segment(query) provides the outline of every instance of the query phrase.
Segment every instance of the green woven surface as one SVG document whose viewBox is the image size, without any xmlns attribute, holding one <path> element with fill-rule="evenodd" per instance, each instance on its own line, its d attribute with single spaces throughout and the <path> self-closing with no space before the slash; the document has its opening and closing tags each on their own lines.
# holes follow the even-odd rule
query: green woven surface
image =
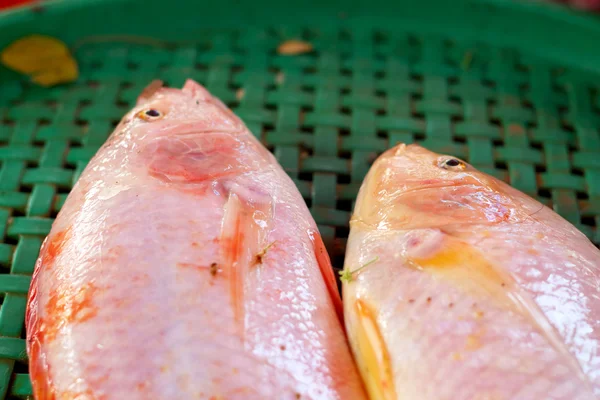
<svg viewBox="0 0 600 400">
<path fill-rule="evenodd" d="M 435 151 L 456 154 L 552 207 L 599 244 L 600 240 L 600 79 L 507 49 L 453 40 L 451 36 L 436 36 L 395 30 L 319 28 L 308 26 L 296 30 L 248 29 L 213 31 L 194 39 L 197 43 L 166 48 L 122 43 L 85 44 L 76 53 L 82 72 L 77 84 L 51 89 L 36 88 L 8 73 L 0 84 L 0 286 L 2 297 L 0 312 L 0 398 L 23 397 L 32 394 L 27 372 L 23 324 L 27 290 L 39 248 L 67 194 L 89 160 L 150 79 L 161 78 L 170 85 L 181 86 L 187 77 L 196 79 L 233 108 L 255 134 L 266 143 L 295 182 L 312 210 L 336 266 L 341 267 L 351 208 L 360 184 L 375 156 L 398 141 L 418 142 Z M 283 39 L 297 36 L 311 42 L 317 50 L 312 54 L 288 57 L 278 55 L 274 50 Z"/>
</svg>

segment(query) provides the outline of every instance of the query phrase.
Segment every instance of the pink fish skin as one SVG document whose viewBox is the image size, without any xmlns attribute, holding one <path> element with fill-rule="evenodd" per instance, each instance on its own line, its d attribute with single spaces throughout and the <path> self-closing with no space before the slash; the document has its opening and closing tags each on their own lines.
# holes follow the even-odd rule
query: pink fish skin
<svg viewBox="0 0 600 400">
<path fill-rule="evenodd" d="M 419 146 L 401 144 L 385 153 L 375 162 L 361 188 L 354 212 L 346 254 L 343 292 L 346 324 L 350 342 L 371 399 L 436 400 L 588 400 L 599 398 L 600 388 L 600 252 L 582 233 L 547 207 L 500 181 L 476 170 L 461 160 L 433 153 Z"/>
<path fill-rule="evenodd" d="M 364 399 L 363 385 L 354 365 L 340 318 L 341 306 L 329 260 L 315 224 L 297 189 L 271 155 L 228 108 L 194 81 L 187 81 L 181 90 L 151 84 L 90 163 L 68 197 L 41 250 L 30 290 L 26 322 L 31 376 L 36 399 L 212 399 Z"/>
</svg>

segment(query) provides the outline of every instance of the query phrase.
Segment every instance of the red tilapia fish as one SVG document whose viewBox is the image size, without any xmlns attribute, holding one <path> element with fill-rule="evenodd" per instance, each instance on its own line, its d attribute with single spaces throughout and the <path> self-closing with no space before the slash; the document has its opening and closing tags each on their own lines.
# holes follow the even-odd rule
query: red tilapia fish
<svg viewBox="0 0 600 400">
<path fill-rule="evenodd" d="M 343 276 L 344 311 L 349 339 L 371 399 L 434 400 L 593 400 L 600 394 L 600 253 L 582 233 L 551 210 L 520 192 L 453 157 L 437 155 L 416 145 L 399 145 L 385 153 L 375 162 L 361 188 L 352 219 Z"/>
<path fill-rule="evenodd" d="M 30 289 L 26 322 L 31 378 L 36 399 L 169 399 L 363 399 L 362 381 L 354 365 L 341 322 L 341 303 L 327 254 L 315 224 L 299 192 L 273 157 L 226 106 L 193 81 L 187 81 L 182 89 L 163 88 L 159 82 L 150 85 L 89 164 L 71 192 L 42 247 Z"/>
</svg>

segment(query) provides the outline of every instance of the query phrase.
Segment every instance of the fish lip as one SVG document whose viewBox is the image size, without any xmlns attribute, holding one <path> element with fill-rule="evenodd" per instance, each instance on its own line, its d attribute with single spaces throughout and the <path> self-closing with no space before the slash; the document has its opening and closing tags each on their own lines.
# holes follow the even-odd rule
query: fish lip
<svg viewBox="0 0 600 400">
<path fill-rule="evenodd" d="M 193 130 L 181 132 L 174 133 L 171 135 L 175 136 L 180 137 L 192 136 L 200 134 L 232 134 L 232 135 L 241 133 L 241 131 L 239 130 L 214 130 L 210 129 L 212 130 Z M 166 132 L 169 133 L 169 131 Z M 177 129 L 172 129 L 175 130 Z"/>
<path fill-rule="evenodd" d="M 463 176 L 461 176 L 459 180 L 449 181 L 443 181 L 436 183 L 418 185 L 418 181 L 416 187 L 403 191 L 402 190 L 402 194 L 421 191 L 430 189 L 451 187 L 455 187 L 470 186 L 479 188 L 484 191 L 491 191 L 498 192 L 498 190 L 496 189 L 487 182 L 476 177 L 470 174 L 466 174 Z"/>
<path fill-rule="evenodd" d="M 400 195 L 432 189 L 450 187 L 472 186 L 473 186 L 477 185 L 473 182 L 460 182 L 462 183 L 450 184 L 435 184 L 422 186 L 403 191 L 400 194 Z"/>
<path fill-rule="evenodd" d="M 217 134 L 226 134 L 234 136 L 241 136 L 242 130 L 225 130 L 221 129 L 199 130 L 190 129 L 181 131 L 175 127 L 144 134 L 139 138 L 143 139 L 147 138 L 152 141 L 157 140 L 163 140 L 166 138 L 190 138 L 196 136 L 202 135 Z M 239 137 L 236 141 L 240 141 Z"/>
<path fill-rule="evenodd" d="M 488 192 L 498 193 L 498 191 L 484 185 L 480 185 L 480 182 L 477 181 L 473 182 L 464 182 L 453 184 L 443 184 L 431 185 L 410 189 L 403 191 L 397 192 L 395 195 L 391 196 L 387 203 L 395 202 L 400 201 L 408 195 L 427 191 L 432 189 L 449 188 L 472 187 L 475 191 L 482 192 Z"/>
</svg>

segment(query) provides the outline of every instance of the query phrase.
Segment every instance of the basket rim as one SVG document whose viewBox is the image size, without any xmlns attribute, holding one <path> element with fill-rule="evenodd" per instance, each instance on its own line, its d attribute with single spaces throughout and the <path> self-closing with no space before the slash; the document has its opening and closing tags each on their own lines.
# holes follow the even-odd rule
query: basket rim
<svg viewBox="0 0 600 400">
<path fill-rule="evenodd" d="M 439 34 L 457 40 L 513 49 L 555 64 L 593 73 L 600 73 L 600 54 L 597 50 L 600 42 L 600 17 L 572 9 L 564 5 L 537 0 L 408 0 L 394 2 L 389 0 L 302 0 L 283 2 L 279 0 L 261 0 L 258 8 L 255 0 L 206 0 L 200 3 L 192 0 L 173 0 L 165 9 L 163 0 L 145 0 L 143 9 L 135 0 L 49 0 L 43 3 L 31 3 L 5 11 L 0 16 L 0 49 L 23 36 L 34 33 L 49 35 L 61 39 L 70 45 L 82 37 L 98 35 L 137 35 L 177 43 L 177 36 L 181 38 L 212 29 L 233 29 L 242 27 L 306 26 L 309 20 L 312 27 L 340 26 L 350 30 L 379 27 L 414 31 L 418 34 Z M 177 21 L 177 24 L 157 23 L 156 16 L 159 10 L 162 21 Z M 346 15 L 343 21 L 338 20 L 341 13 Z M 69 20 L 72 15 L 78 16 Z"/>
</svg>

